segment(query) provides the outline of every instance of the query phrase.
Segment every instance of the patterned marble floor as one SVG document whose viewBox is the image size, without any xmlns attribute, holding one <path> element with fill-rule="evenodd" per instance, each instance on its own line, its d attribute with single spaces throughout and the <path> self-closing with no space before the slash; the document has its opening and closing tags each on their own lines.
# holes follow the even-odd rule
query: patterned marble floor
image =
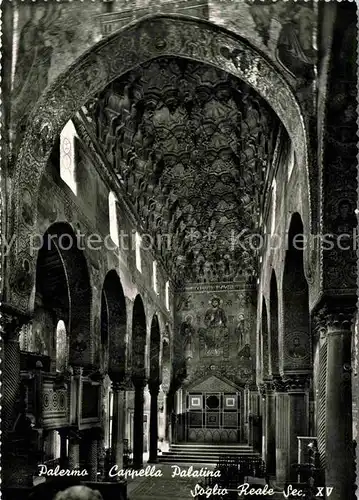
<svg viewBox="0 0 359 500">
<path fill-rule="evenodd" d="M 156 464 L 156 470 L 161 470 L 163 474 L 162 477 L 142 478 L 137 478 L 128 482 L 128 496 L 129 500 L 144 500 L 150 498 L 155 498 L 159 500 L 169 500 L 172 498 L 178 500 L 188 500 L 193 497 L 190 490 L 194 490 L 195 485 L 200 482 L 204 478 L 192 478 L 172 477 L 172 469 L 170 465 L 166 464 Z M 181 464 L 181 471 L 186 469 L 192 464 Z M 202 466 L 195 466 L 194 469 L 199 470 Z M 213 466 L 207 466 L 207 470 L 213 468 Z"/>
</svg>

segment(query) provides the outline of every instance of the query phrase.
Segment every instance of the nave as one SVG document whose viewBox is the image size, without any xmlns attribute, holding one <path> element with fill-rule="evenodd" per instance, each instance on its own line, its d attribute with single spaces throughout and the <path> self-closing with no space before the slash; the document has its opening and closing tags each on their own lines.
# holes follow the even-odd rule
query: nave
<svg viewBox="0 0 359 500">
<path fill-rule="evenodd" d="M 65 57 L 59 48 L 75 22 L 81 23 L 75 3 L 57 18 L 52 6 L 18 6 L 6 8 L 6 44 L 13 58 L 5 86 L 10 134 L 5 139 L 6 163 L 2 177 L 2 232 L 12 251 L 2 253 L 1 347 L 3 352 L 2 441 L 2 484 L 5 499 L 51 498 L 66 485 L 80 482 L 100 491 L 103 499 L 190 498 L 194 478 L 170 478 L 170 466 L 223 468 L 223 478 L 235 488 L 245 480 L 274 489 L 282 498 L 289 485 L 306 491 L 308 500 L 317 488 L 332 488 L 330 500 L 354 500 L 357 480 L 358 383 L 357 238 L 357 114 L 353 103 L 356 96 L 356 4 L 297 3 L 291 12 L 281 4 L 234 2 L 232 7 L 202 9 L 198 2 L 189 3 L 191 16 L 177 11 L 178 3 L 167 10 L 132 5 L 135 19 L 129 24 L 123 10 L 88 14 L 88 27 L 99 21 L 110 30 Z M 164 471 L 164 477 L 125 479 L 126 471 L 141 471 L 150 465 Z M 21 82 L 21 65 L 32 59 L 28 80 Z M 46 36 L 55 37 L 52 22 L 63 35 L 50 49 Z M 44 83 L 38 94 L 28 86 L 36 81 Z M 266 20 L 270 13 L 276 21 L 270 26 Z"/>
</svg>

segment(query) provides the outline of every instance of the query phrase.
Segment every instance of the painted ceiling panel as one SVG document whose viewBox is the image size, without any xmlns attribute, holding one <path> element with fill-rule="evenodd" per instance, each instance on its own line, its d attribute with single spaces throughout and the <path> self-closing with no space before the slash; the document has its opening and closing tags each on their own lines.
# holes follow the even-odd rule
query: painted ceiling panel
<svg viewBox="0 0 359 500">
<path fill-rule="evenodd" d="M 262 98 L 247 85 L 236 78 L 211 66 L 178 58 L 162 58 L 148 62 L 110 84 L 88 107 L 88 115 L 96 133 L 97 140 L 126 190 L 148 234 L 163 236 L 162 256 L 171 274 L 178 283 L 234 281 L 245 276 L 252 277 L 256 275 L 257 263 L 256 251 L 250 248 L 248 238 L 258 232 L 260 196 L 267 169 L 271 163 L 279 121 Z"/>
</svg>

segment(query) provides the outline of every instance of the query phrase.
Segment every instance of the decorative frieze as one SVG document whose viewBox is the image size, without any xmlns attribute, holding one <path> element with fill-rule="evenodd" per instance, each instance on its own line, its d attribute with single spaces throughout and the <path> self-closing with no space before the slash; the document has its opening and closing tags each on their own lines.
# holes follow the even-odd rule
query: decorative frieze
<svg viewBox="0 0 359 500">
<path fill-rule="evenodd" d="M 252 291 L 256 290 L 256 283 L 251 284 L 247 282 L 249 281 L 244 279 L 240 281 L 217 283 L 197 283 L 189 284 L 176 290 L 178 292 L 193 292 L 191 293 L 200 292 L 209 292 L 232 291 Z"/>
<path fill-rule="evenodd" d="M 67 424 L 67 395 L 66 391 L 44 390 L 42 396 L 43 427 L 52 426 L 56 423 L 56 425 L 63 425 Z"/>
<path fill-rule="evenodd" d="M 311 375 L 308 373 L 301 374 L 295 373 L 284 373 L 282 377 L 276 377 L 271 380 L 266 381 L 262 384 L 263 388 L 262 390 L 264 394 L 273 393 L 271 392 L 282 393 L 291 392 L 295 391 L 302 392 L 309 390 L 311 381 Z"/>
</svg>

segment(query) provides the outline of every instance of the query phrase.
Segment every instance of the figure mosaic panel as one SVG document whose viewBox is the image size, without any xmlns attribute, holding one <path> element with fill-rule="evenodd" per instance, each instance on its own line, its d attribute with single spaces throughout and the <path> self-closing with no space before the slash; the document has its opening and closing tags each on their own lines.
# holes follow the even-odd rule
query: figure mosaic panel
<svg viewBox="0 0 359 500">
<path fill-rule="evenodd" d="M 254 375 L 255 351 L 255 340 L 253 316 L 251 316 L 254 306 L 251 301 L 251 291 L 243 289 L 234 293 L 201 291 L 193 292 L 184 292 L 177 295 L 175 344 L 174 349 L 174 368 L 177 375 L 186 379 L 187 383 L 198 378 L 214 375 L 221 375 L 235 382 L 249 382 Z"/>
</svg>

